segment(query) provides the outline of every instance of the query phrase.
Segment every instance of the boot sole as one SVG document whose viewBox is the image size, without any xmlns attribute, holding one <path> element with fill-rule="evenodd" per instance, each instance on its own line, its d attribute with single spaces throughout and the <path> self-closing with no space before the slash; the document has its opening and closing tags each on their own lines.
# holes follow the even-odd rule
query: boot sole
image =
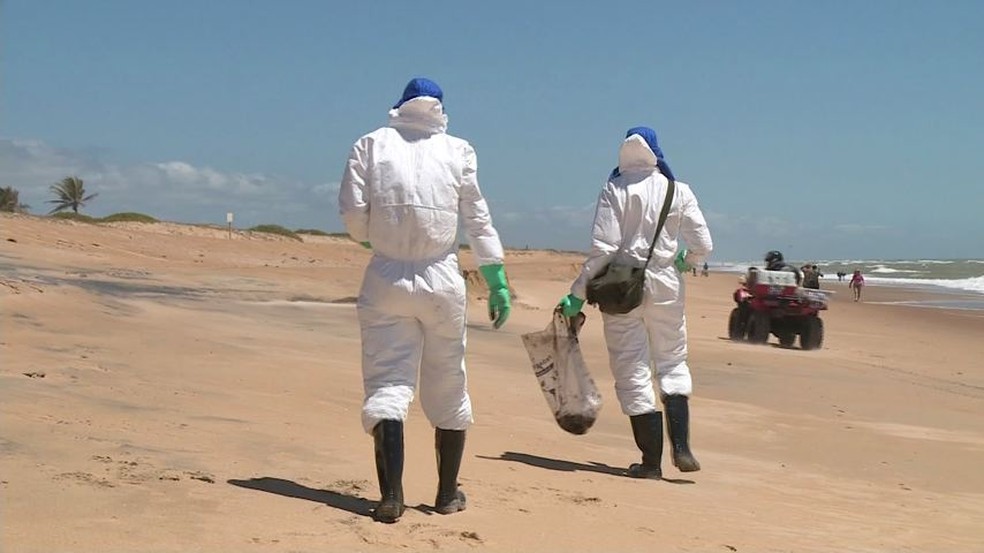
<svg viewBox="0 0 984 553">
<path fill-rule="evenodd" d="M 681 472 L 694 472 L 702 470 L 701 469 L 700 465 L 695 458 L 689 457 L 691 458 L 682 458 L 680 459 L 674 458 L 673 465 Z"/>
<path fill-rule="evenodd" d="M 384 501 L 373 511 L 372 516 L 375 521 L 389 524 L 397 522 L 404 512 L 405 510 L 405 506 L 394 502 L 390 503 Z"/>
<path fill-rule="evenodd" d="M 439 504 L 435 501 L 435 511 L 440 514 L 447 515 L 466 510 L 467 505 L 465 495 L 459 490 L 455 498 L 447 504 Z"/>
<path fill-rule="evenodd" d="M 645 479 L 662 480 L 662 474 L 660 469 L 656 468 L 645 467 L 639 464 L 631 464 L 627 472 L 627 475 L 632 478 L 641 479 Z"/>
</svg>

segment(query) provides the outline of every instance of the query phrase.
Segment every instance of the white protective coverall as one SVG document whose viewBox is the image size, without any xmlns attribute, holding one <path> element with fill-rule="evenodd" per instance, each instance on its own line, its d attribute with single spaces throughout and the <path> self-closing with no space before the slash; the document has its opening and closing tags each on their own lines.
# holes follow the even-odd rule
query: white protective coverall
<svg viewBox="0 0 984 553">
<path fill-rule="evenodd" d="M 624 414 L 631 416 L 658 411 L 652 380 L 654 366 L 662 395 L 691 395 L 692 381 L 687 361 L 687 339 L 684 306 L 685 281 L 673 265 L 681 237 L 688 247 L 687 262 L 696 267 L 712 250 L 711 236 L 695 196 L 687 184 L 677 181 L 670 210 L 646 271 L 645 295 L 641 306 L 624 315 L 602 314 L 606 341 L 618 399 Z M 639 267 L 643 264 L 655 232 L 669 181 L 657 170 L 655 154 L 642 137 L 633 134 L 624 141 L 619 153 L 619 174 L 608 181 L 598 199 L 592 235 L 592 248 L 570 292 L 578 298 L 585 298 L 587 282 L 614 259 L 633 260 Z"/>
<path fill-rule="evenodd" d="M 374 254 L 365 272 L 357 306 L 361 330 L 363 375 L 365 398 L 362 413 L 363 427 L 369 434 L 381 419 L 405 420 L 416 389 L 419 368 L 421 405 L 432 426 L 447 430 L 466 430 L 473 420 L 464 364 L 466 311 L 466 290 L 457 259 L 457 230 L 461 222 L 479 265 L 503 263 L 503 248 L 478 185 L 476 153 L 468 141 L 446 134 L 447 118 L 439 99 L 423 96 L 407 101 L 389 112 L 390 124 L 362 137 L 354 144 L 340 185 L 339 206 L 346 229 L 355 241 L 370 242 Z"/>
</svg>

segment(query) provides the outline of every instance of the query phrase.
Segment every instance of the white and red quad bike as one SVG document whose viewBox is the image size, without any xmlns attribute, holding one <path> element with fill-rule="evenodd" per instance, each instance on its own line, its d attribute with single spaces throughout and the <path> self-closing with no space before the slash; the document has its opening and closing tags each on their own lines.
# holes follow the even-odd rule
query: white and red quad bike
<svg viewBox="0 0 984 553">
<path fill-rule="evenodd" d="M 828 309 L 828 291 L 798 287 L 795 274 L 789 271 L 770 271 L 751 267 L 746 275 L 746 287 L 751 293 L 751 298 L 746 300 L 745 304 L 732 310 L 729 320 L 729 338 L 736 341 L 745 340 L 751 343 L 765 344 L 771 335 L 775 335 L 782 347 L 792 347 L 798 335 L 802 350 L 817 350 L 822 346 L 824 330 L 820 312 Z"/>
</svg>

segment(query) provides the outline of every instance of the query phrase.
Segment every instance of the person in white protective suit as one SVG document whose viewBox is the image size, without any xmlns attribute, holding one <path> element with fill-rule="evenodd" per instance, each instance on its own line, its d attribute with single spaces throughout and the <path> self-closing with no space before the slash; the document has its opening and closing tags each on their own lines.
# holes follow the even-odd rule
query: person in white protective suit
<svg viewBox="0 0 984 553">
<path fill-rule="evenodd" d="M 712 250 L 712 239 L 694 193 L 686 183 L 676 182 L 670 210 L 645 272 L 645 292 L 642 305 L 623 315 L 602 314 L 606 342 L 617 395 L 623 413 L 629 416 L 635 441 L 642 454 L 642 462 L 632 464 L 627 472 L 634 478 L 662 478 L 663 423 L 653 387 L 654 373 L 667 415 L 667 426 L 674 465 L 683 472 L 697 471 L 701 467 L 689 449 L 689 397 L 692 391 L 692 378 L 687 362 L 687 339 L 684 307 L 685 281 L 681 274 L 698 265 Z M 615 258 L 643 266 L 653 238 L 670 179 L 675 179 L 658 145 L 655 131 L 644 126 L 629 130 L 619 152 L 619 162 L 598 198 L 592 236 L 592 248 L 570 293 L 559 302 L 565 316 L 575 316 L 583 307 L 587 283 Z M 689 249 L 682 249 L 681 238 Z"/>
<path fill-rule="evenodd" d="M 467 388 L 465 362 L 466 286 L 459 267 L 457 231 L 461 222 L 489 289 L 489 315 L 496 329 L 504 324 L 510 312 L 510 294 L 503 265 L 503 248 L 478 185 L 476 154 L 469 142 L 446 133 L 447 123 L 440 86 L 428 79 L 416 78 L 408 83 L 400 100 L 389 113 L 389 125 L 361 137 L 352 148 L 340 186 L 338 205 L 349 236 L 374 252 L 364 275 L 357 306 L 362 342 L 362 363 L 365 398 L 362 410 L 363 427 L 374 436 L 376 465 L 382 499 L 373 514 L 381 522 L 395 522 L 404 512 L 402 477 L 404 460 L 403 425 L 419 382 L 422 409 L 435 430 L 439 483 L 435 506 L 437 513 L 448 514 L 465 509 L 465 497 L 456 484 L 467 429 L 472 422 L 472 410 Z"/>
</svg>

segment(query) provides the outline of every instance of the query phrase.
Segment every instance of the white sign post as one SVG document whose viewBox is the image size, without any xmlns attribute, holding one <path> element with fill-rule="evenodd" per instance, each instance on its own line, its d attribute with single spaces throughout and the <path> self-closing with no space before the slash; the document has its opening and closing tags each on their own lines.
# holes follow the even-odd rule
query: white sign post
<svg viewBox="0 0 984 553">
<path fill-rule="evenodd" d="M 234 216 L 233 212 L 227 212 L 226 217 L 227 224 L 228 228 L 228 233 L 229 239 L 231 239 L 232 233 L 231 234 L 234 217 Z"/>
</svg>

